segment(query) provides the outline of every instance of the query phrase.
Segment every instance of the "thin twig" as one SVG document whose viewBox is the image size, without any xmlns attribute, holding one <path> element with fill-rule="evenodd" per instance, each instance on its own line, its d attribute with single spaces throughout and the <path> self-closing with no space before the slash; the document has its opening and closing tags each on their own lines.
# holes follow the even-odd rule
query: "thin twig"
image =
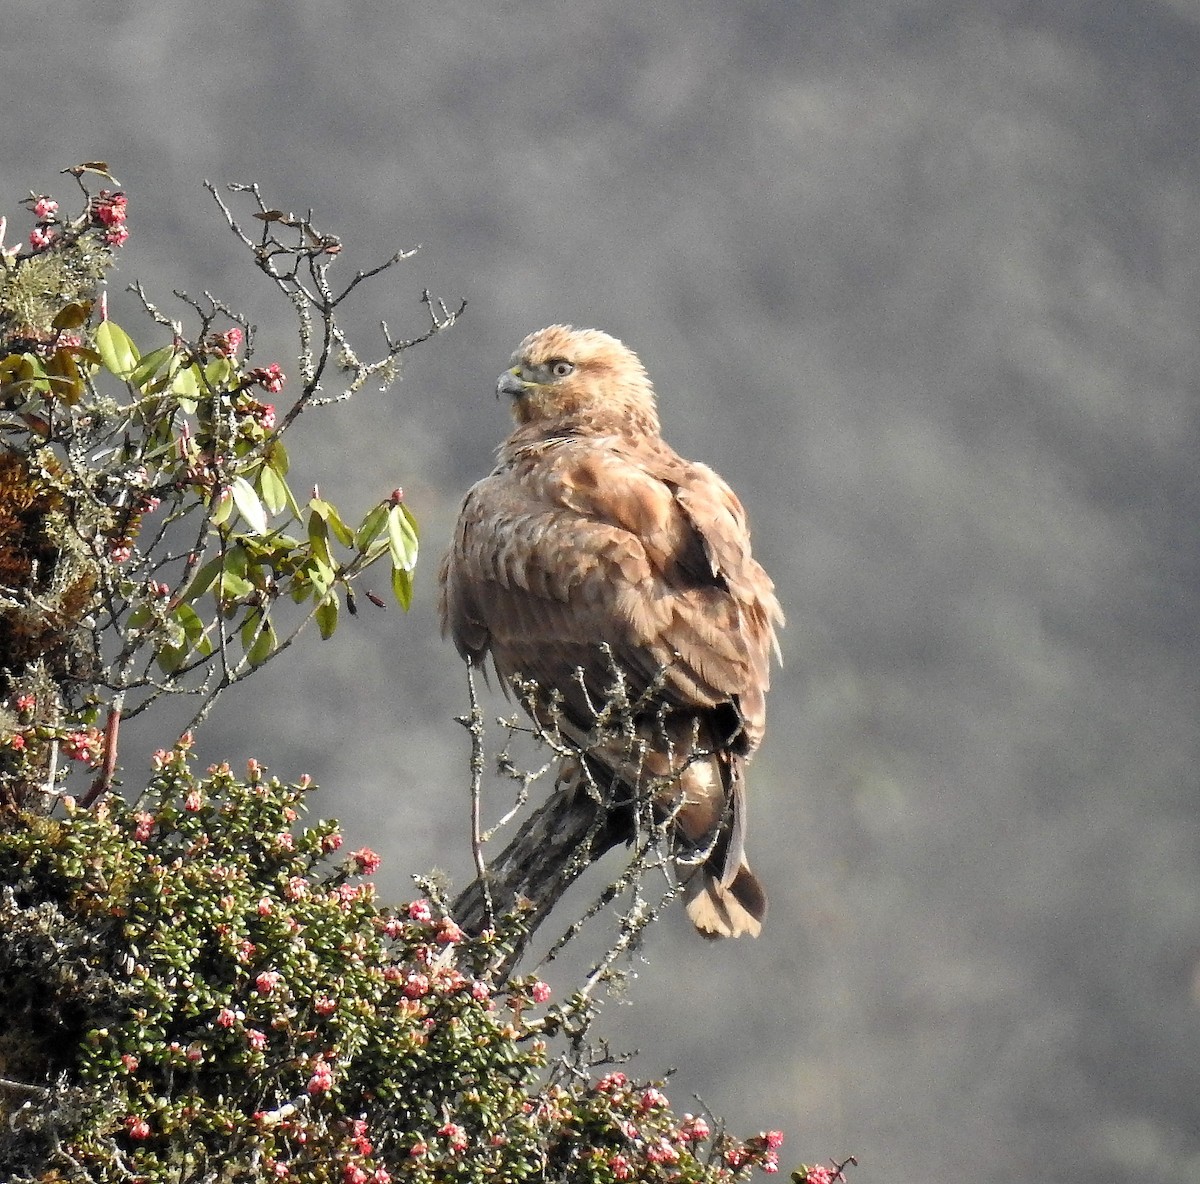
<svg viewBox="0 0 1200 1184">
<path fill-rule="evenodd" d="M 481 819 L 482 780 L 484 767 L 484 732 L 482 712 L 479 703 L 475 683 L 473 665 L 467 663 L 467 675 L 470 710 L 469 717 L 459 719 L 467 729 L 471 738 L 470 779 L 471 811 L 471 833 L 472 851 L 478 883 L 482 892 L 488 928 L 494 927 L 495 921 L 494 907 L 488 880 L 488 871 L 483 853 L 484 841 Z"/>
</svg>

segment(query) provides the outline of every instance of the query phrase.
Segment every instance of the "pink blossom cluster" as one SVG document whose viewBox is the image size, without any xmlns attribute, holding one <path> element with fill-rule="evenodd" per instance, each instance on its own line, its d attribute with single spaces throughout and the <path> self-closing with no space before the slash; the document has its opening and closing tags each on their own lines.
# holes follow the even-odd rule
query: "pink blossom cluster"
<svg viewBox="0 0 1200 1184">
<path fill-rule="evenodd" d="M 244 396 L 238 402 L 236 410 L 238 415 L 243 416 L 243 423 L 255 426 L 266 432 L 272 431 L 276 424 L 277 418 L 274 404 L 261 402 Z"/>
<path fill-rule="evenodd" d="M 390 1184 L 391 1177 L 384 1167 L 378 1167 L 371 1171 L 361 1163 L 349 1162 L 342 1167 L 342 1177 L 344 1184 Z M 358 1118 L 351 1121 L 348 1141 L 356 1156 L 369 1157 L 373 1151 L 373 1145 L 369 1135 L 368 1123 L 364 1119 Z"/>
<path fill-rule="evenodd" d="M 375 896 L 375 885 L 368 883 L 355 885 L 343 883 L 331 889 L 328 894 L 328 899 L 337 905 L 342 912 L 348 914 L 356 902 L 371 902 Z"/>
<path fill-rule="evenodd" d="M 438 1128 L 437 1134 L 441 1137 L 447 1139 L 452 1152 L 459 1153 L 465 1150 L 468 1145 L 467 1133 L 461 1125 L 449 1121 Z"/>
<path fill-rule="evenodd" d="M 55 240 L 59 206 L 58 202 L 49 195 L 32 195 L 23 202 L 39 222 L 29 235 L 30 246 L 36 251 L 46 248 Z M 6 220 L 0 217 L 0 239 L 2 239 Z M 15 253 L 15 248 L 4 253 L 9 256 Z"/>
<path fill-rule="evenodd" d="M 102 734 L 94 727 L 71 732 L 62 741 L 63 752 L 71 759 L 82 762 L 98 763 L 103 752 L 104 743 Z"/>
<path fill-rule="evenodd" d="M 259 385 L 270 394 L 277 394 L 281 392 L 286 381 L 286 376 L 277 362 L 270 365 L 253 369 L 247 374 L 250 381 Z"/>
<path fill-rule="evenodd" d="M 612 1094 L 623 1090 L 628 1080 L 626 1074 L 619 1072 L 613 1072 L 602 1077 L 593 1087 L 596 1092 Z"/>
<path fill-rule="evenodd" d="M 368 847 L 364 847 L 351 853 L 349 857 L 357 872 L 367 875 L 372 875 L 378 870 L 382 862 L 381 856 Z"/>
<path fill-rule="evenodd" d="M 333 1068 L 323 1055 L 318 1055 L 313 1062 L 313 1070 L 307 1085 L 307 1091 L 310 1095 L 315 1096 L 328 1092 L 333 1086 Z"/>
<path fill-rule="evenodd" d="M 127 217 L 128 198 L 122 191 L 111 192 L 106 189 L 101 189 L 91 205 L 91 215 L 93 222 L 107 228 L 104 237 L 105 242 L 114 247 L 122 246 L 128 240 L 129 232 L 125 224 Z"/>
<path fill-rule="evenodd" d="M 244 332 L 240 327 L 235 326 L 223 332 L 212 334 L 208 340 L 208 348 L 214 353 L 221 357 L 230 358 L 236 355 L 244 341 Z"/>
<path fill-rule="evenodd" d="M 356 1164 L 346 1164 L 343 1168 L 343 1178 L 344 1184 L 390 1184 L 391 1176 L 383 1166 L 377 1167 L 373 1172 L 369 1172 L 361 1166 Z"/>
</svg>

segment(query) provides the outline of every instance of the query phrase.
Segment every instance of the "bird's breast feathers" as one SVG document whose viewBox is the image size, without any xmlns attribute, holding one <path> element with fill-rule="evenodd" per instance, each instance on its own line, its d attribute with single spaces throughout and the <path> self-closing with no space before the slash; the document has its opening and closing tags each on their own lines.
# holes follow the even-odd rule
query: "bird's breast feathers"
<svg viewBox="0 0 1200 1184">
<path fill-rule="evenodd" d="M 728 697 L 764 680 L 779 612 L 769 577 L 750 556 L 744 511 L 729 487 L 707 466 L 685 462 L 658 440 L 656 448 L 637 450 L 622 441 L 560 438 L 510 452 L 502 464 L 467 493 L 444 576 L 443 616 L 463 652 L 511 646 L 607 644 L 637 670 L 681 663 L 679 675 L 701 702 Z"/>
</svg>

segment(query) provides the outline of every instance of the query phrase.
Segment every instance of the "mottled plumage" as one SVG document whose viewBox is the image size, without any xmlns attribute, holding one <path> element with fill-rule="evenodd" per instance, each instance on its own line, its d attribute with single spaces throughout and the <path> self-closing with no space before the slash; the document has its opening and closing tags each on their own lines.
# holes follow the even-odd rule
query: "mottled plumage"
<svg viewBox="0 0 1200 1184">
<path fill-rule="evenodd" d="M 642 728 L 652 750 L 645 764 L 651 775 L 671 777 L 670 789 L 657 795 L 660 809 L 677 809 L 675 825 L 695 847 L 713 846 L 710 858 L 689 884 L 688 914 L 706 937 L 758 933 L 767 901 L 743 854 L 744 766 L 763 738 L 770 661 L 782 615 L 769 577 L 752 557 L 746 515 L 736 495 L 710 467 L 681 458 L 661 438 L 652 385 L 635 353 L 605 333 L 553 325 L 524 339 L 498 383 L 498 393 L 510 398 L 517 427 L 500 448 L 497 468 L 467 493 L 440 575 L 442 625 L 464 658 L 477 665 L 490 656 L 502 680 L 521 675 L 563 696 L 563 713 L 576 736 L 586 735 L 594 719 L 591 707 L 611 684 L 611 667 L 600 646 L 606 643 L 637 696 L 661 675 L 655 702 L 665 710 L 655 723 L 650 712 Z M 583 669 L 587 691 L 579 686 L 575 670 Z"/>
</svg>

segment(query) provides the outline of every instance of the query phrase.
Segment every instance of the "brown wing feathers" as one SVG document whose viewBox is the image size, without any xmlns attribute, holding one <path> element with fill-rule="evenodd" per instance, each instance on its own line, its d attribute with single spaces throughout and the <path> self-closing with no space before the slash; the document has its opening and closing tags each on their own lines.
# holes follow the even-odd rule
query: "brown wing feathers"
<svg viewBox="0 0 1200 1184">
<path fill-rule="evenodd" d="M 511 396 L 518 427 L 501 448 L 497 468 L 468 492 L 440 577 L 442 625 L 465 658 L 476 663 L 490 655 L 503 679 L 519 674 L 562 692 L 580 713 L 580 697 L 569 693 L 581 665 L 593 689 L 609 685 L 605 643 L 639 692 L 665 667 L 661 697 L 678 732 L 656 755 L 663 773 L 676 775 L 676 826 L 693 842 L 705 847 L 718 827 L 723 829 L 712 860 L 689 884 L 688 914 L 706 937 L 758 932 L 766 898 L 744 859 L 744 762 L 762 739 L 769 661 L 781 615 L 770 580 L 751 555 L 744 511 L 735 495 L 709 467 L 680 459 L 661 439 L 652 389 L 636 356 L 608 335 L 553 325 L 523 341 L 498 387 Z M 705 757 L 669 765 L 685 736 L 695 736 Z"/>
</svg>

